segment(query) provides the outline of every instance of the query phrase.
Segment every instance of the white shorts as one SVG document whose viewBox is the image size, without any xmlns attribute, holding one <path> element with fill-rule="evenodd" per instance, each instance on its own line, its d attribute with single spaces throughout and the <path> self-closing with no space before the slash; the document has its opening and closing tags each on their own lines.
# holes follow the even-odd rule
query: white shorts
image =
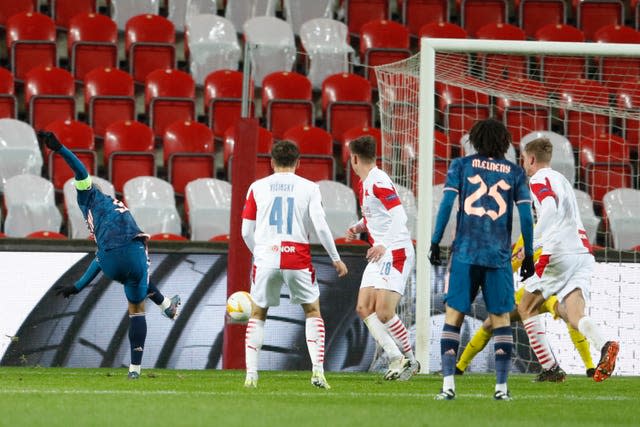
<svg viewBox="0 0 640 427">
<path fill-rule="evenodd" d="M 584 299 L 588 301 L 592 273 L 595 263 L 594 257 L 588 253 L 580 254 L 562 254 L 542 255 L 537 262 L 535 267 L 536 273 L 524 282 L 525 289 L 530 292 L 540 291 L 545 299 L 555 294 L 560 302 L 572 291 L 578 288 L 581 289 Z"/>
<path fill-rule="evenodd" d="M 406 247 L 393 249 L 388 249 L 383 256 L 378 262 L 372 262 L 368 263 L 363 273 L 360 288 L 371 287 L 378 289 L 384 289 L 396 292 L 403 296 L 406 284 L 414 267 L 415 259 L 415 252 L 412 245 Z"/>
<path fill-rule="evenodd" d="M 251 291 L 250 293 L 256 305 L 262 308 L 277 306 L 280 304 L 280 292 L 283 284 L 286 284 L 289 289 L 290 295 L 290 302 L 293 304 L 305 304 L 314 302 L 320 297 L 319 289 L 315 274 L 315 270 L 313 268 L 298 270 L 291 270 L 275 268 L 259 267 L 254 265 L 253 269 Z"/>
</svg>

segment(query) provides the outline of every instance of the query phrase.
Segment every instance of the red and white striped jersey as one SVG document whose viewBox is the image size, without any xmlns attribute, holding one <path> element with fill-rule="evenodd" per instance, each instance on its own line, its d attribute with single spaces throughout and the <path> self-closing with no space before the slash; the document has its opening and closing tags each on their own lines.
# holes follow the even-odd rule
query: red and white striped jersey
<svg viewBox="0 0 640 427">
<path fill-rule="evenodd" d="M 406 225 L 407 217 L 395 187 L 389 176 L 379 168 L 373 167 L 361 185 L 359 197 L 364 222 L 372 245 L 383 245 L 387 248 L 405 247 L 411 244 L 411 237 Z"/>
<path fill-rule="evenodd" d="M 256 181 L 249 188 L 242 216 L 243 220 L 242 234 L 247 245 L 253 253 L 255 266 L 286 269 L 305 269 L 311 267 L 311 255 L 309 239 L 310 229 L 313 226 L 320 241 L 333 261 L 340 260 L 332 235 L 326 220 L 318 185 L 293 173 L 275 173 L 267 177 Z"/>
<path fill-rule="evenodd" d="M 572 186 L 562 174 L 550 168 L 544 168 L 537 171 L 530 179 L 529 184 L 537 217 L 534 233 L 534 247 L 542 247 L 542 254 L 553 254 L 582 253 L 591 252 L 591 248 L 581 219 L 578 205 Z"/>
</svg>

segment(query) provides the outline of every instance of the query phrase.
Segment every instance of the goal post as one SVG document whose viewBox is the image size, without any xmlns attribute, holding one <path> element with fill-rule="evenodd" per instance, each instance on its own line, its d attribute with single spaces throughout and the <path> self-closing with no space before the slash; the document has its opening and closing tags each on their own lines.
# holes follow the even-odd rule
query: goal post
<svg viewBox="0 0 640 427">
<path fill-rule="evenodd" d="M 591 195 L 601 222 L 595 226 L 592 242 L 604 247 L 604 251 L 618 258 L 638 262 L 637 251 L 620 255 L 619 250 L 628 250 L 613 235 L 613 223 L 605 226 L 606 199 L 602 196 L 612 188 L 622 187 L 637 188 L 638 149 L 623 140 L 640 140 L 637 136 L 629 136 L 631 132 L 640 133 L 640 104 L 622 106 L 620 91 L 633 74 L 628 67 L 637 67 L 636 84 L 640 96 L 640 44 L 581 43 L 423 38 L 419 54 L 405 60 L 376 67 L 383 145 L 382 159 L 383 167 L 394 181 L 413 190 L 417 201 L 416 230 L 416 261 L 415 318 L 415 350 L 423 372 L 438 370 L 433 364 L 441 359 L 439 354 L 433 354 L 440 331 L 433 319 L 433 270 L 427 261 L 434 218 L 434 199 L 438 198 L 436 181 L 442 184 L 450 158 L 470 153 L 463 137 L 475 120 L 490 117 L 498 118 L 507 124 L 513 111 L 520 114 L 521 123 L 510 129 L 514 137 L 514 148 L 506 157 L 515 160 L 520 147 L 537 131 L 569 142 L 570 165 L 566 167 L 567 174 L 575 174 L 575 188 Z M 620 143 L 626 157 L 614 157 L 612 148 L 603 161 L 595 151 L 588 155 L 600 138 L 605 138 L 609 144 Z M 596 88 L 606 88 L 606 93 L 599 100 Z M 514 234 L 519 234 L 519 226 L 514 219 Z M 640 347 L 638 340 L 634 339 L 634 348 Z M 637 306 L 636 315 L 640 310 L 640 294 Z M 606 63 L 609 67 L 606 76 L 603 70 Z M 555 153 L 560 150 L 553 139 Z"/>
</svg>

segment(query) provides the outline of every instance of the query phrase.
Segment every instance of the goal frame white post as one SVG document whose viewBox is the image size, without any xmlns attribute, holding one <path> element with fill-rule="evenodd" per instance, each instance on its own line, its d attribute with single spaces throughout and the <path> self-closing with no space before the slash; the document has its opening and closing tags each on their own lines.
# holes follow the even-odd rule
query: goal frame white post
<svg viewBox="0 0 640 427">
<path fill-rule="evenodd" d="M 640 57 L 640 45 L 630 44 L 556 42 L 518 41 L 466 39 L 452 39 L 422 38 L 420 53 L 418 122 L 418 139 L 420 146 L 418 157 L 417 178 L 418 182 L 417 191 L 418 206 L 416 254 L 416 356 L 421 364 L 423 374 L 430 371 L 429 356 L 431 329 L 431 266 L 428 260 L 432 223 L 432 210 L 430 204 L 432 200 L 434 158 L 433 154 L 434 146 L 435 110 L 436 53 L 477 53 L 563 56 Z"/>
</svg>

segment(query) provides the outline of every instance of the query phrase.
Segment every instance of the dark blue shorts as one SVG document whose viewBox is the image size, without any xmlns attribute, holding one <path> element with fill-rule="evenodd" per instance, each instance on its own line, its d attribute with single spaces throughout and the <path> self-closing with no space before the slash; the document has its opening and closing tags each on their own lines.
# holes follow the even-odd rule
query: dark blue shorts
<svg viewBox="0 0 640 427">
<path fill-rule="evenodd" d="M 148 270 L 149 264 L 146 246 L 141 240 L 134 240 L 126 245 L 108 250 L 98 252 L 98 257 L 99 263 L 105 275 L 110 278 L 123 284 L 127 300 L 131 303 L 138 304 L 146 298 L 148 287 Z"/>
<path fill-rule="evenodd" d="M 454 255 L 451 263 L 448 289 L 445 299 L 447 305 L 462 313 L 469 313 L 471 305 L 477 294 L 479 289 L 482 289 L 483 296 L 488 312 L 497 315 L 510 312 L 515 308 L 513 275 L 510 263 L 506 262 L 504 267 L 494 268 L 463 263 L 456 260 Z"/>
</svg>

